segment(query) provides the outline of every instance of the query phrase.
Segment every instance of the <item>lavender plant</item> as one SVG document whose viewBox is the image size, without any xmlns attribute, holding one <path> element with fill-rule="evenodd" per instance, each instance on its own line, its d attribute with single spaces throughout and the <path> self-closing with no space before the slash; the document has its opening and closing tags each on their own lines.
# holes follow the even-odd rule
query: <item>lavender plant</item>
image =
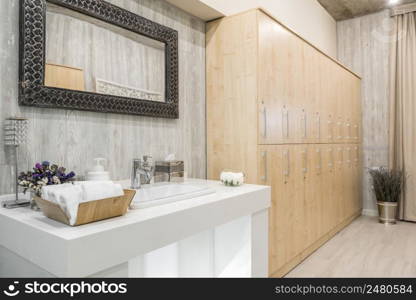
<svg viewBox="0 0 416 300">
<path fill-rule="evenodd" d="M 51 165 L 49 161 L 45 161 L 41 163 L 38 163 L 34 166 L 33 171 L 23 172 L 20 175 L 18 179 L 19 186 L 23 187 L 25 194 L 29 189 L 33 192 L 38 196 L 40 196 L 42 187 L 48 185 L 54 185 L 61 184 L 73 181 L 76 174 L 73 172 L 66 173 L 66 169 L 55 164 Z"/>
<path fill-rule="evenodd" d="M 378 202 L 397 202 L 400 198 L 405 181 L 405 177 L 403 171 L 399 170 L 391 170 L 384 167 L 381 167 L 377 169 L 373 169 L 369 170 L 371 176 L 375 194 Z"/>
</svg>

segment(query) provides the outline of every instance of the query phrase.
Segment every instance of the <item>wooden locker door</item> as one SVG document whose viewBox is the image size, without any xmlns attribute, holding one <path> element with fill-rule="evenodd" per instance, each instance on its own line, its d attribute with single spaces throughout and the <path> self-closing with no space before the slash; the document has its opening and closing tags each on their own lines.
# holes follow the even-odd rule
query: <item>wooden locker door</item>
<svg viewBox="0 0 416 300">
<path fill-rule="evenodd" d="M 300 245 L 304 238 L 303 234 L 299 234 L 299 229 L 301 225 L 301 216 L 303 212 L 304 185 L 303 174 L 300 161 L 301 156 L 297 146 L 287 145 L 280 145 L 276 146 L 259 146 L 259 173 L 260 175 L 259 182 L 272 186 L 272 206 L 269 213 L 269 251 L 270 255 L 269 266 L 269 274 L 275 273 L 297 255 L 299 254 Z"/>
<path fill-rule="evenodd" d="M 355 99 L 355 88 L 353 79 L 353 75 L 349 72 L 343 69 L 344 83 L 345 83 L 344 90 L 345 95 L 344 98 L 345 103 L 344 104 L 344 133 L 345 133 L 343 142 L 350 143 L 354 142 L 354 134 L 353 130 L 354 122 L 354 112 L 356 108 Z"/>
<path fill-rule="evenodd" d="M 304 42 L 304 57 L 305 65 L 304 69 L 305 81 L 305 100 L 304 100 L 306 112 L 306 137 L 303 142 L 312 143 L 319 143 L 321 140 L 322 126 L 321 121 L 323 104 L 320 94 L 321 90 L 320 83 L 320 58 L 322 55 L 314 48 Z"/>
<path fill-rule="evenodd" d="M 347 124 L 350 124 L 350 118 L 351 104 L 352 106 L 351 99 L 351 93 L 349 77 L 347 71 L 342 68 L 338 66 L 338 71 L 340 78 L 340 101 L 339 105 L 340 107 L 340 111 L 339 116 L 342 118 L 341 123 L 342 121 L 340 132 L 340 143 L 349 143 L 349 129 L 347 128 Z"/>
<path fill-rule="evenodd" d="M 339 111 L 338 116 L 341 122 L 339 130 L 339 143 L 347 143 L 347 134 L 348 136 L 346 125 L 348 121 L 348 112 L 350 109 L 350 104 L 351 106 L 350 100 L 348 88 L 349 87 L 347 74 L 346 74 L 345 70 L 340 67 L 337 69 L 340 81 L 339 82 Z"/>
<path fill-rule="evenodd" d="M 345 179 L 344 177 L 345 191 L 344 193 L 345 197 L 345 212 L 344 219 L 346 219 L 353 215 L 354 211 L 355 213 L 356 202 L 354 194 L 354 180 L 355 182 L 354 173 L 354 150 L 353 145 L 347 144 L 344 148 L 344 157 L 345 155 L 344 169 Z"/>
<path fill-rule="evenodd" d="M 321 134 L 322 138 L 322 142 L 329 143 L 333 143 L 336 137 L 335 124 L 336 120 L 334 116 L 336 116 L 337 96 L 333 67 L 332 63 L 326 57 L 322 56 L 319 59 L 319 68 L 320 72 L 319 73 L 320 89 L 319 93 L 320 103 L 322 131 Z"/>
<path fill-rule="evenodd" d="M 338 107 L 337 112 L 338 110 L 338 114 L 336 117 L 334 122 L 336 139 L 336 143 L 342 143 L 344 138 L 344 118 L 342 114 L 342 105 L 340 105 L 342 100 L 340 99 L 336 102 L 338 103 Z"/>
<path fill-rule="evenodd" d="M 361 101 L 361 80 L 358 78 L 354 76 L 353 80 L 354 84 L 354 101 L 353 122 L 353 142 L 356 143 L 360 143 L 361 139 L 362 122 Z"/>
<path fill-rule="evenodd" d="M 355 212 L 360 212 L 362 209 L 362 174 L 361 151 L 360 146 L 359 144 L 355 144 L 353 145 L 354 151 L 354 159 L 353 163 L 354 169 L 354 195 L 353 193 L 355 200 Z"/>
<path fill-rule="evenodd" d="M 283 160 L 282 152 L 284 146 L 259 146 L 259 156 L 258 160 L 259 176 L 259 183 L 271 186 L 272 200 L 272 205 L 269 211 L 269 272 L 271 275 L 286 263 L 288 255 L 287 251 L 288 247 L 287 243 L 288 235 L 295 233 L 290 223 L 290 201 L 287 200 L 294 196 L 291 194 L 295 191 L 286 189 L 286 179 L 282 170 Z M 282 230 L 283 227 L 287 230 Z"/>
<path fill-rule="evenodd" d="M 302 144 L 300 145 L 289 145 L 290 161 L 290 171 L 293 176 L 292 188 L 296 191 L 292 206 L 294 218 L 292 220 L 295 225 L 295 234 L 292 242 L 294 251 L 290 253 L 294 256 L 293 257 L 301 253 L 305 248 L 308 238 L 309 232 L 305 230 L 307 222 L 305 218 L 306 200 L 305 196 L 306 186 L 306 178 L 309 171 L 308 161 L 309 153 L 308 145 Z"/>
<path fill-rule="evenodd" d="M 323 165 L 323 173 L 322 177 L 323 183 L 323 196 L 324 194 L 323 203 L 324 227 L 328 233 L 332 229 L 337 225 L 338 217 L 338 198 L 336 182 L 336 170 L 335 147 L 331 144 L 326 145 L 322 145 Z"/>
<path fill-rule="evenodd" d="M 302 77 L 302 74 L 299 75 L 299 63 L 302 67 L 302 52 L 297 44 L 297 38 L 290 33 L 282 26 L 263 13 L 258 12 L 258 22 L 259 26 L 258 35 L 258 97 L 259 109 L 258 114 L 259 126 L 259 144 L 280 144 L 284 143 L 295 142 L 295 134 L 299 127 L 300 107 L 296 106 L 295 98 L 298 97 L 299 92 L 296 88 L 300 79 L 293 80 L 297 75 Z"/>
<path fill-rule="evenodd" d="M 323 203 L 322 176 L 322 164 L 323 162 L 321 145 L 316 144 L 310 144 L 302 151 L 307 151 L 307 157 L 302 159 L 306 160 L 307 169 L 304 170 L 305 176 L 305 212 L 304 210 L 305 218 L 305 230 L 307 234 L 307 239 L 305 244 L 305 248 L 311 245 L 321 237 L 324 233 L 323 226 L 324 221 L 323 218 L 324 217 L 322 209 Z"/>
<path fill-rule="evenodd" d="M 346 103 L 345 100 L 345 86 L 343 69 L 336 65 L 335 64 L 331 66 L 332 70 L 333 84 L 334 91 L 333 91 L 335 99 L 334 119 L 334 143 L 344 143 L 344 128 Z"/>
<path fill-rule="evenodd" d="M 345 203 L 344 176 L 344 160 L 343 145 L 337 143 L 334 147 L 335 167 L 335 171 L 334 194 L 336 206 L 336 224 L 342 223 L 343 219 Z"/>
<path fill-rule="evenodd" d="M 288 67 L 287 57 L 289 56 L 287 44 L 288 44 L 288 38 L 281 26 L 262 13 L 258 13 L 258 58 L 259 62 L 258 67 L 258 91 L 259 113 L 258 111 L 259 144 L 277 144 L 282 143 L 283 135 L 283 107 L 288 103 L 287 82 L 287 77 L 283 75 Z"/>
<path fill-rule="evenodd" d="M 290 137 L 287 141 L 291 143 L 303 143 L 307 141 L 310 133 L 308 129 L 308 122 L 311 112 L 306 99 L 305 70 L 306 63 L 304 57 L 304 53 L 305 49 L 303 40 L 292 34 L 289 40 L 289 49 L 290 53 L 289 60 L 289 68 L 287 73 L 288 79 L 289 105 L 288 105 L 290 125 L 293 130 Z"/>
</svg>

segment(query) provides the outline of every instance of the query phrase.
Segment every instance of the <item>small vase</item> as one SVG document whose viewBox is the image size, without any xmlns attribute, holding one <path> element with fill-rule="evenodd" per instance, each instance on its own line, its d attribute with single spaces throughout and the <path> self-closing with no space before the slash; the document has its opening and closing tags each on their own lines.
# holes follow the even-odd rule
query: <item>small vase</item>
<svg viewBox="0 0 416 300">
<path fill-rule="evenodd" d="M 37 204 L 35 200 L 36 195 L 37 197 L 36 193 L 32 192 L 30 194 L 30 208 L 35 211 L 40 211 L 40 207 Z"/>
</svg>

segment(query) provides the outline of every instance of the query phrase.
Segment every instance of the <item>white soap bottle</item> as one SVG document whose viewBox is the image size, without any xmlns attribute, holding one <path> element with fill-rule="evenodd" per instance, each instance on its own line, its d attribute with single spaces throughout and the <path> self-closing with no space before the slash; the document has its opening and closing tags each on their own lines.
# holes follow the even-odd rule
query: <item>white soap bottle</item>
<svg viewBox="0 0 416 300">
<path fill-rule="evenodd" d="M 110 180 L 110 176 L 108 171 L 105 171 L 105 169 L 103 165 L 100 163 L 105 162 L 106 162 L 106 159 L 104 158 L 95 158 L 94 160 L 96 163 L 92 170 L 87 173 L 87 181 L 105 181 Z"/>
</svg>

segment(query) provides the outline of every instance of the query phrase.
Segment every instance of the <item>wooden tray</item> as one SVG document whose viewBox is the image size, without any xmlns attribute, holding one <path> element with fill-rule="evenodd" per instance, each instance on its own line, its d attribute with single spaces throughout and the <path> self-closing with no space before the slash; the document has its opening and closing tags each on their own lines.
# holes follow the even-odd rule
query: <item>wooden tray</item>
<svg viewBox="0 0 416 300">
<path fill-rule="evenodd" d="M 110 198 L 88 202 L 82 203 L 79 204 L 76 223 L 72 226 L 77 226 L 111 218 L 124 215 L 133 199 L 136 192 L 135 190 L 130 190 L 126 189 L 123 196 Z M 34 199 L 42 211 L 45 216 L 60 222 L 71 226 L 68 217 L 58 204 L 45 200 L 39 197 L 34 197 Z"/>
</svg>

